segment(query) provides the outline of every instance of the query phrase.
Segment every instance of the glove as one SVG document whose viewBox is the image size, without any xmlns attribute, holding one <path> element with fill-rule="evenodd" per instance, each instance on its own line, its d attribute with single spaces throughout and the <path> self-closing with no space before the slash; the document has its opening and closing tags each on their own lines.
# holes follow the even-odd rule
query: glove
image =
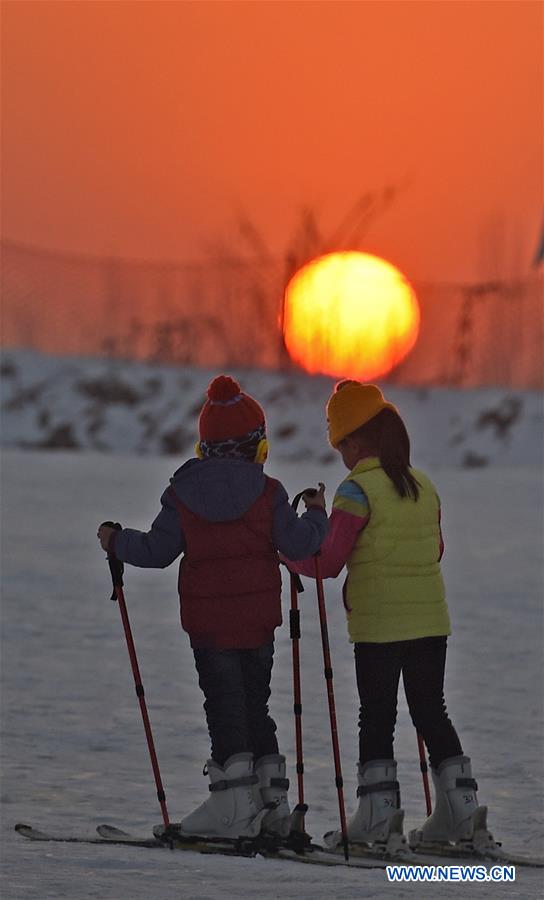
<svg viewBox="0 0 544 900">
<path fill-rule="evenodd" d="M 122 530 L 122 526 L 118 523 L 107 521 L 100 525 L 97 532 L 97 536 L 100 542 L 102 549 L 107 553 L 109 549 L 109 541 L 113 532 L 116 530 Z"/>
</svg>

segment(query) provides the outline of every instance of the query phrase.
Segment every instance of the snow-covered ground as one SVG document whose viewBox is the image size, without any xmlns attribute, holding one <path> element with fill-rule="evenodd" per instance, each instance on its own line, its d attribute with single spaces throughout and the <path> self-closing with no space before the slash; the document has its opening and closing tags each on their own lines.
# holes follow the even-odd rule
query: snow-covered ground
<svg viewBox="0 0 544 900">
<path fill-rule="evenodd" d="M 48 356 L 28 351 L 5 351 L 1 365 L 2 405 L 2 445 L 12 447 L 91 450 L 144 455 L 168 454 L 178 456 L 191 454 L 196 440 L 196 418 L 204 400 L 206 388 L 216 371 L 184 367 L 179 368 L 101 359 L 86 359 Z M 412 437 L 414 457 L 420 465 L 458 465 L 470 468 L 497 465 L 543 464 L 544 403 L 542 393 L 503 388 L 486 388 L 469 391 L 450 388 L 406 388 L 384 385 L 385 393 L 400 409 Z M 299 372 L 280 372 L 247 369 L 234 372 L 245 389 L 261 402 L 267 414 L 268 434 L 275 461 L 315 461 L 326 467 L 332 464 L 335 456 L 325 439 L 324 407 L 334 383 L 326 377 L 311 377 Z"/>
<path fill-rule="evenodd" d="M 97 523 L 110 517 L 144 528 L 156 512 L 157 499 L 175 463 L 170 459 L 9 450 L 3 452 L 2 756 L 3 772 L 3 896 L 8 900 L 98 899 L 107 900 L 278 898 L 441 897 L 540 897 L 541 872 L 518 869 L 516 884 L 470 885 L 390 885 L 381 871 L 322 870 L 274 861 L 208 858 L 119 847 L 29 844 L 11 830 L 17 821 L 87 832 L 103 821 L 147 830 L 160 817 L 118 609 L 109 599 L 110 577 L 95 537 Z M 467 470 L 445 468 L 432 472 L 444 499 L 445 569 L 454 628 L 449 651 L 447 690 L 450 711 L 474 765 L 482 802 L 489 803 L 491 826 L 510 848 L 542 853 L 542 472 L 535 466 Z M 178 626 L 175 565 L 165 571 L 127 571 L 126 595 L 170 810 L 174 819 L 198 803 L 207 792 L 201 766 L 209 750 L 202 705 L 187 639 Z M 302 596 L 303 621 L 302 666 L 307 796 L 311 806 L 306 825 L 316 837 L 336 823 L 337 811 L 316 602 L 311 582 Z M 327 582 L 327 602 L 347 802 L 352 807 L 355 788 L 356 700 L 351 647 L 347 640 L 338 583 Z M 292 781 L 295 785 L 289 637 L 285 626 L 278 633 L 272 705 Z M 408 827 L 424 816 L 415 736 L 401 698 L 396 747 Z M 273 456 L 268 467 L 292 492 L 324 475 L 319 464 L 275 464 Z M 336 463 L 325 472 L 329 492 L 343 475 Z"/>
<path fill-rule="evenodd" d="M 148 443 L 145 455 L 108 454 L 82 441 L 80 452 L 20 449 L 13 444 L 38 442 L 37 413 L 65 418 L 84 435 L 85 406 L 78 407 L 71 384 L 107 369 L 109 363 L 72 361 L 74 379 L 62 374 L 68 362 L 27 357 L 24 370 L 20 353 L 4 379 L 22 389 L 48 382 L 18 408 L 3 412 L 4 439 L 13 446 L 2 452 L 3 534 L 2 597 L 2 896 L 9 900 L 179 900 L 251 900 L 409 897 L 542 897 L 542 871 L 518 869 L 515 884 L 387 884 L 385 872 L 314 868 L 270 860 L 227 859 L 114 846 L 30 844 L 12 831 L 16 821 L 89 833 L 102 821 L 147 831 L 160 815 L 117 604 L 110 602 L 111 580 L 95 536 L 98 522 L 111 518 L 145 529 L 156 513 L 159 496 L 173 470 L 189 453 L 193 438 L 177 457 L 159 456 L 157 443 Z M 522 408 L 511 425 L 474 426 L 487 407 L 496 408 L 511 392 L 421 392 L 396 389 L 394 395 L 412 431 L 415 464 L 426 466 L 442 495 L 446 551 L 444 566 L 454 630 L 448 653 L 447 702 L 466 751 L 473 759 L 481 803 L 488 803 L 490 827 L 508 847 L 527 854 L 543 854 L 543 584 L 542 396 L 516 393 Z M 126 570 L 125 592 L 172 820 L 178 818 L 207 795 L 202 766 L 210 749 L 189 641 L 179 627 L 175 565 L 165 571 Z M 326 482 L 329 499 L 344 473 L 337 460 L 329 462 L 321 413 L 331 382 L 260 373 L 240 373 L 243 383 L 270 408 L 271 454 L 266 470 L 282 480 L 290 494 L 320 479 Z M 307 581 L 302 603 L 302 684 L 308 830 L 318 839 L 338 818 L 315 590 Z M 339 729 L 348 809 L 354 808 L 357 710 L 352 648 L 347 639 L 339 582 L 325 583 Z M 296 799 L 290 643 L 286 625 L 277 634 L 272 706 Z M 408 828 L 425 816 L 415 736 L 401 691 L 395 746 Z M 163 399 L 172 378 L 169 403 L 180 408 L 189 431 L 210 373 L 164 370 Z M 134 451 L 132 419 L 120 415 L 132 407 L 104 403 L 100 441 Z M 489 466 L 462 466 L 465 449 L 488 460 Z M 153 373 L 129 366 L 132 387 Z M 297 425 L 296 436 L 275 433 L 288 424 Z M 456 428 L 467 435 L 462 443 L 451 443 Z M 180 379 L 187 378 L 187 396 L 179 391 Z M 165 407 L 155 403 L 159 421 Z"/>
</svg>

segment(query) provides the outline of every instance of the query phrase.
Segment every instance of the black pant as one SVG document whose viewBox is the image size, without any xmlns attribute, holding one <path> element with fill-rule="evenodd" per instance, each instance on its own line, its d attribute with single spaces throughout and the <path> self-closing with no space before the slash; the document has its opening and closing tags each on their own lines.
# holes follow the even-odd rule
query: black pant
<svg viewBox="0 0 544 900">
<path fill-rule="evenodd" d="M 393 759 L 393 738 L 396 720 L 398 685 L 401 671 L 409 710 L 413 724 L 427 745 L 431 766 L 436 769 L 444 759 L 462 754 L 461 744 L 454 727 L 447 714 L 443 691 L 447 638 L 443 636 L 387 643 L 355 643 L 355 659 L 357 682 L 360 700 L 359 733 L 359 751 L 361 764 L 373 759 Z"/>
<path fill-rule="evenodd" d="M 211 758 L 221 766 L 233 753 L 252 752 L 256 760 L 265 755 L 278 753 L 275 724 L 268 711 L 274 643 L 254 649 L 235 650 L 194 649 L 195 664 L 199 675 L 199 684 L 205 696 L 204 706 L 211 742 Z"/>
</svg>

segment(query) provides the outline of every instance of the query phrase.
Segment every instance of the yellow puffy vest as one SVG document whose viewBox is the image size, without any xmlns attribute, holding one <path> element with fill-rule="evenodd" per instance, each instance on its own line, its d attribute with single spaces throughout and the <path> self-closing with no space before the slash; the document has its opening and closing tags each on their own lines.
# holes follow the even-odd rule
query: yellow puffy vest
<svg viewBox="0 0 544 900">
<path fill-rule="evenodd" d="M 369 522 L 359 536 L 347 564 L 348 575 L 345 593 L 350 641 L 382 643 L 450 634 L 451 630 L 443 580 L 438 559 L 440 542 L 439 515 L 440 502 L 433 484 L 425 474 L 415 469 L 411 470 L 420 485 L 419 499 L 401 498 L 377 458 L 367 458 L 358 463 L 347 478 L 360 486 L 367 496 L 370 508 Z"/>
</svg>

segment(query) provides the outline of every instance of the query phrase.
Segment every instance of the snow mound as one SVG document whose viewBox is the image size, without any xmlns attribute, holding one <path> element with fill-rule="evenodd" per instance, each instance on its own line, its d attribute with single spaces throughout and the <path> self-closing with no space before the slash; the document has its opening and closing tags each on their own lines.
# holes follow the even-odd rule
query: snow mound
<svg viewBox="0 0 544 900">
<path fill-rule="evenodd" d="M 2 446 L 34 449 L 91 450 L 108 453 L 191 456 L 197 435 L 197 419 L 209 383 L 218 371 L 187 367 L 171 367 L 117 360 L 47 356 L 33 351 L 15 350 L 4 353 L 1 369 L 2 397 Z M 385 385 L 381 386 L 402 414 L 411 436 L 413 461 L 417 465 L 479 467 L 490 465 L 541 465 L 544 422 L 543 396 L 540 392 L 493 388 L 466 390 L 447 388 L 410 388 Z M 290 371 L 239 369 L 230 372 L 264 407 L 267 418 L 268 435 L 274 459 L 287 462 L 307 461 L 322 464 L 333 463 L 336 455 L 327 442 L 324 406 L 334 384 L 332 379 Z"/>
</svg>

